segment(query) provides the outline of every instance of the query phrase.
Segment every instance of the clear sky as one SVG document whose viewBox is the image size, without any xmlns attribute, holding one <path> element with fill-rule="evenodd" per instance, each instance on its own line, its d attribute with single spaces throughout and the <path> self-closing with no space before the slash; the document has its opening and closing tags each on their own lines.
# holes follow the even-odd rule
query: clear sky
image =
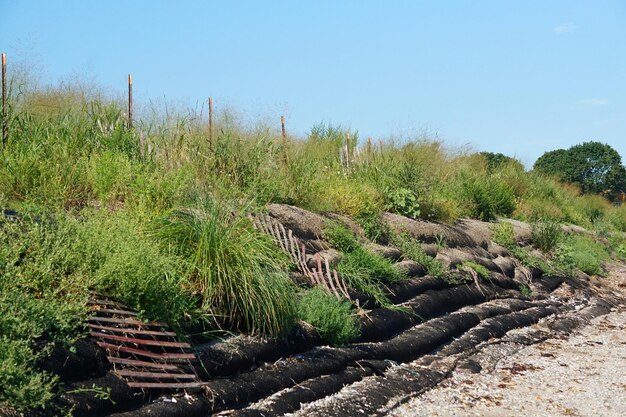
<svg viewBox="0 0 626 417">
<path fill-rule="evenodd" d="M 217 107 L 229 104 L 251 117 L 278 117 L 285 112 L 288 130 L 301 135 L 321 120 L 353 128 L 363 137 L 407 136 L 427 129 L 451 146 L 469 145 L 476 150 L 488 150 L 518 157 L 529 166 L 542 152 L 594 139 L 612 145 L 626 160 L 626 1 L 527 0 L 513 1 L 252 1 L 34 1 L 0 0 L 0 48 L 12 59 L 30 62 L 46 82 L 80 75 L 112 90 L 124 91 L 126 74 L 133 73 L 135 94 L 139 102 L 161 97 L 194 107 L 211 95 Z"/>
</svg>

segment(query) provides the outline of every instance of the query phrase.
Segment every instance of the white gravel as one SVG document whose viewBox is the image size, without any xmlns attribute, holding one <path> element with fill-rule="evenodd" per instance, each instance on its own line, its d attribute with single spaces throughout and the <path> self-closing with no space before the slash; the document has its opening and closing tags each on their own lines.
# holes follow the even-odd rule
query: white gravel
<svg viewBox="0 0 626 417">
<path fill-rule="evenodd" d="M 392 411 L 388 416 L 438 416 L 442 417 L 461 416 L 606 416 L 626 417 L 626 312 L 614 312 L 608 315 L 599 317 L 564 340 L 552 339 L 520 350 L 504 357 L 491 369 L 485 368 L 478 375 L 459 370 L 442 384 Z M 493 349 L 503 349 L 494 345 Z"/>
</svg>

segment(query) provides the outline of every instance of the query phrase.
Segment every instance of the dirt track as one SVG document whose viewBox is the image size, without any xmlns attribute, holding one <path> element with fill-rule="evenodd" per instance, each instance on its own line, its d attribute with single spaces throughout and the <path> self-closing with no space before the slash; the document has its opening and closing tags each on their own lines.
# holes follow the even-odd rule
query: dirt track
<svg viewBox="0 0 626 417">
<path fill-rule="evenodd" d="M 587 326 L 562 339 L 550 339 L 535 345 L 521 348 L 508 344 L 493 344 L 474 357 L 474 364 L 482 367 L 479 373 L 474 373 L 469 369 L 457 369 L 450 378 L 431 390 L 388 413 L 392 417 L 409 416 L 509 416 L 513 415 L 540 416 L 626 416 L 626 311 L 622 305 L 618 310 L 595 319 Z M 622 270 L 611 277 L 616 287 L 621 287 L 626 279 L 626 275 Z M 521 329 L 519 334 L 529 330 Z M 475 366 L 473 372 L 481 368 Z"/>
</svg>

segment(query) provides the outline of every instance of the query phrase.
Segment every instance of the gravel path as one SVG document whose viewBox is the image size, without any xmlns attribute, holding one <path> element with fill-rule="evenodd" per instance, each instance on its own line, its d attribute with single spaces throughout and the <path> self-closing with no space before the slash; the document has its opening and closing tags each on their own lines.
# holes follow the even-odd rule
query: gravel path
<svg viewBox="0 0 626 417">
<path fill-rule="evenodd" d="M 393 417 L 408 416 L 487 416 L 494 417 L 518 415 L 525 416 L 626 416 L 626 311 L 616 312 L 596 318 L 588 325 L 563 340 L 552 339 L 519 350 L 505 345 L 493 345 L 486 349 L 476 363 L 484 366 L 480 373 L 473 374 L 471 370 L 458 370 L 444 383 L 394 410 L 388 415 Z M 490 366 L 485 364 L 484 358 L 497 358 Z"/>
</svg>

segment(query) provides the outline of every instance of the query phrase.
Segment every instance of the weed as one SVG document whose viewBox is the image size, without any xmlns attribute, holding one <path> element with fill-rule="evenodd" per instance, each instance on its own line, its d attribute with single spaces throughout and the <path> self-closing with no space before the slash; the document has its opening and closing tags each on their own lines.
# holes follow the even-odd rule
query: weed
<svg viewBox="0 0 626 417">
<path fill-rule="evenodd" d="M 531 224 L 531 240 L 534 247 L 546 253 L 552 251 L 557 245 L 562 237 L 562 231 L 559 223 L 551 219 L 541 219 L 532 223 Z"/>
<path fill-rule="evenodd" d="M 340 300 L 317 286 L 309 290 L 305 291 L 300 300 L 298 308 L 301 319 L 315 327 L 322 340 L 333 345 L 338 346 L 345 344 L 360 334 L 356 316 L 351 309 L 351 304 L 346 300 Z"/>
<path fill-rule="evenodd" d="M 505 221 L 501 221 L 492 226 L 492 237 L 493 241 L 502 246 L 508 249 L 510 249 L 516 246 L 515 236 L 514 229 L 511 223 Z"/>
<path fill-rule="evenodd" d="M 411 189 L 403 188 L 391 189 L 387 188 L 384 193 L 385 205 L 385 210 L 404 216 L 415 219 L 420 216 L 420 206 L 416 195 Z"/>
</svg>

